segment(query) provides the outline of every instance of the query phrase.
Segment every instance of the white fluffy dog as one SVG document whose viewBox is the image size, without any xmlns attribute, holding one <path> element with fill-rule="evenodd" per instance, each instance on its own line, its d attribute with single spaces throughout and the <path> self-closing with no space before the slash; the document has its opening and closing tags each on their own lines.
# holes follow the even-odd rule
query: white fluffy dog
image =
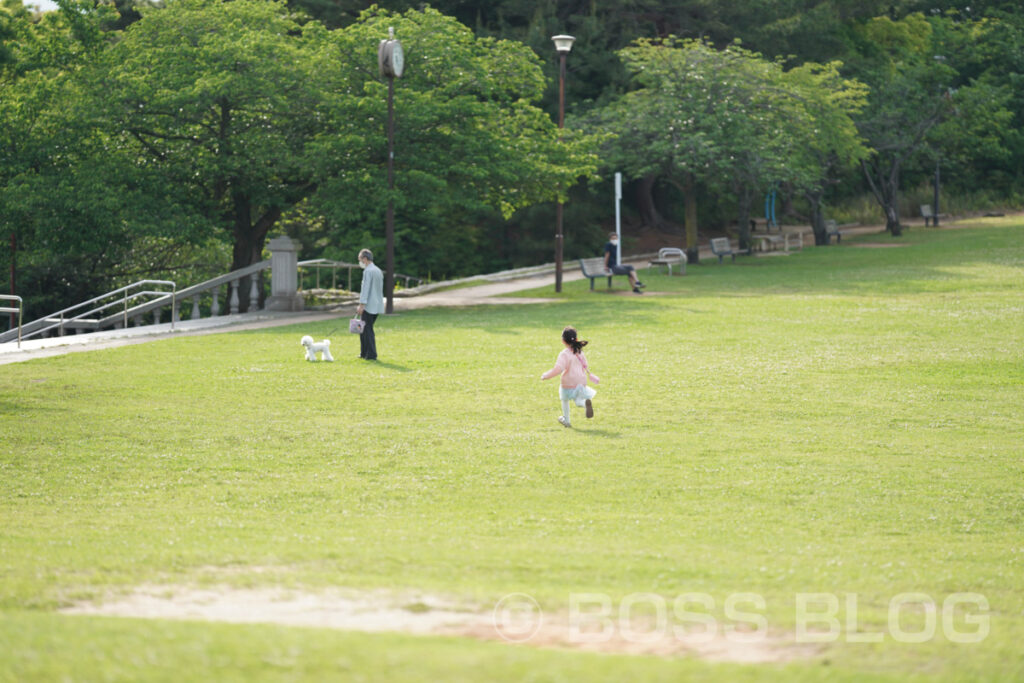
<svg viewBox="0 0 1024 683">
<path fill-rule="evenodd" d="M 330 341 L 325 339 L 320 342 L 314 342 L 311 336 L 306 335 L 301 338 L 301 345 L 305 347 L 306 351 L 306 361 L 317 361 L 316 354 L 320 352 L 322 360 L 331 362 L 334 360 L 330 352 Z"/>
</svg>

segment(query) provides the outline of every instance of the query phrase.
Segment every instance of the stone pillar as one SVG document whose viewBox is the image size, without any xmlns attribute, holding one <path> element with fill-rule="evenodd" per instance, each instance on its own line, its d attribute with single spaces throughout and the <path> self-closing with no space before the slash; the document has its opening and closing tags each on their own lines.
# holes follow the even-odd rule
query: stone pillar
<svg viewBox="0 0 1024 683">
<path fill-rule="evenodd" d="M 265 309 L 269 311 L 302 311 L 304 306 L 302 297 L 298 293 L 297 254 L 301 244 L 285 236 L 272 238 L 268 244 L 268 248 L 271 252 L 271 295 L 266 301 Z"/>
</svg>

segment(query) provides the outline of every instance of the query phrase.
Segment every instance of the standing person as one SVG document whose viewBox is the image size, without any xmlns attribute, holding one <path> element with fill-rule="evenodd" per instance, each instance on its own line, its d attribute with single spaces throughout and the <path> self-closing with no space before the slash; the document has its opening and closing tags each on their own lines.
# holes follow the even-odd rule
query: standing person
<svg viewBox="0 0 1024 683">
<path fill-rule="evenodd" d="M 360 290 L 360 302 L 357 308 L 357 313 L 365 324 L 364 328 L 360 336 L 360 358 L 367 360 L 377 360 L 377 352 L 375 344 L 374 323 L 379 314 L 384 310 L 383 290 L 384 286 L 383 272 L 374 264 L 372 252 L 368 249 L 363 249 L 359 252 L 358 260 L 363 272 L 362 282 Z"/>
<path fill-rule="evenodd" d="M 599 378 L 590 372 L 586 358 L 581 349 L 589 343 L 584 340 L 579 340 L 576 329 L 570 326 L 563 329 L 562 341 L 566 348 L 562 350 L 558 356 L 554 367 L 541 375 L 542 381 L 561 374 L 561 381 L 559 391 L 563 414 L 557 419 L 564 427 L 571 427 L 570 414 L 570 402 L 575 402 L 578 407 L 586 407 L 586 418 L 592 418 L 594 414 L 592 400 L 597 391 L 587 385 L 588 379 L 599 384 Z"/>
<path fill-rule="evenodd" d="M 609 234 L 609 241 L 604 248 L 604 261 L 606 271 L 612 274 L 620 275 L 624 274 L 628 276 L 629 280 L 634 292 L 638 294 L 642 294 L 641 288 L 646 287 L 643 283 L 639 281 L 636 275 L 635 268 L 631 265 L 626 265 L 618 264 L 617 259 L 617 253 L 618 237 L 617 233 L 613 232 Z"/>
</svg>

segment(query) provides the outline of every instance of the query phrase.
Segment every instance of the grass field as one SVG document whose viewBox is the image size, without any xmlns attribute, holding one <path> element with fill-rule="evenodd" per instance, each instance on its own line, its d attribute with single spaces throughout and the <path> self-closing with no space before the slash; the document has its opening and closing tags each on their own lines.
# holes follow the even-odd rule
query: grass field
<svg viewBox="0 0 1024 683">
<path fill-rule="evenodd" d="M 587 292 L 587 282 L 571 282 L 550 304 L 421 310 L 378 322 L 379 364 L 358 361 L 356 337 L 333 333 L 335 364 L 306 364 L 298 338 L 330 332 L 335 323 L 178 339 L 0 366 L 0 680 L 681 680 L 1022 680 L 1024 671 L 1024 223 L 1018 218 L 906 233 L 899 248 L 856 248 L 898 241 L 878 235 L 784 257 L 691 266 L 687 277 L 644 275 L 650 293 L 642 297 Z M 751 664 L 541 648 L 453 637 L 355 633 L 324 629 L 67 615 L 58 609 L 82 601 L 109 599 L 141 585 L 285 586 L 299 590 L 413 590 L 465 600 L 485 612 L 510 592 L 528 593 L 548 615 L 566 615 L 574 594 L 602 594 L 616 607 L 650 593 L 672 606 L 679 595 L 710 595 L 704 614 L 721 627 L 762 625 L 773 638 L 792 640 L 801 627 L 800 595 L 837 595 L 839 636 L 785 662 Z M 539 381 L 560 350 L 559 332 L 566 323 L 579 327 L 594 372 L 601 376 L 593 421 L 575 413 L 573 430 L 558 425 L 557 380 Z M 760 597 L 740 610 L 761 619 L 737 618 L 726 603 L 741 593 Z M 945 599 L 964 592 L 985 598 L 947 614 Z M 894 599 L 907 592 L 919 595 L 897 611 L 896 633 L 890 615 Z M 925 633 L 936 633 L 916 644 L 898 633 Z M 848 595 L 857 603 L 853 629 L 848 622 Z"/>
</svg>

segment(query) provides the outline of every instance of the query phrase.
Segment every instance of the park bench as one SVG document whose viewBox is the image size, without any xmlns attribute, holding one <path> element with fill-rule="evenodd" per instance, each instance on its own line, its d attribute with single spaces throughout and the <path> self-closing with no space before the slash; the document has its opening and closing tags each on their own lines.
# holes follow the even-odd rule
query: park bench
<svg viewBox="0 0 1024 683">
<path fill-rule="evenodd" d="M 783 235 L 756 235 L 752 234 L 751 239 L 756 242 L 755 250 L 761 252 L 775 251 L 781 248 L 785 242 L 788 252 L 788 239 L 785 239 Z"/>
<path fill-rule="evenodd" d="M 751 235 L 751 239 L 757 243 L 755 250 L 761 252 L 784 250 L 788 254 L 791 248 L 795 249 L 798 248 L 802 250 L 803 246 L 803 233 L 799 231 L 792 231 L 774 235 Z"/>
<path fill-rule="evenodd" d="M 722 237 L 718 238 L 712 238 L 710 241 L 711 252 L 718 257 L 719 263 L 723 263 L 723 256 L 731 256 L 733 263 L 735 260 L 735 252 L 733 251 L 728 238 Z"/>
<path fill-rule="evenodd" d="M 926 228 L 930 222 L 937 228 L 939 218 L 945 218 L 949 214 L 935 214 L 932 205 L 924 204 L 920 206 L 920 212 L 925 221 Z"/>
<path fill-rule="evenodd" d="M 673 265 L 679 265 L 682 274 L 685 275 L 686 271 L 687 258 L 685 253 L 682 249 L 669 247 L 659 249 L 657 258 L 650 261 L 648 266 L 663 266 L 667 267 L 669 276 L 671 276 Z"/>
<path fill-rule="evenodd" d="M 604 257 L 595 257 L 597 258 L 579 259 L 581 270 L 583 275 L 590 280 L 590 290 L 594 291 L 594 282 L 597 277 L 608 277 L 608 286 L 610 289 L 614 275 L 606 271 Z M 622 274 L 623 277 L 629 277 L 625 274 Z"/>
<path fill-rule="evenodd" d="M 825 221 L 826 244 L 830 244 L 832 236 L 835 236 L 837 244 L 841 243 L 842 235 L 843 234 L 838 228 L 837 222 L 833 219 L 829 219 Z"/>
</svg>

